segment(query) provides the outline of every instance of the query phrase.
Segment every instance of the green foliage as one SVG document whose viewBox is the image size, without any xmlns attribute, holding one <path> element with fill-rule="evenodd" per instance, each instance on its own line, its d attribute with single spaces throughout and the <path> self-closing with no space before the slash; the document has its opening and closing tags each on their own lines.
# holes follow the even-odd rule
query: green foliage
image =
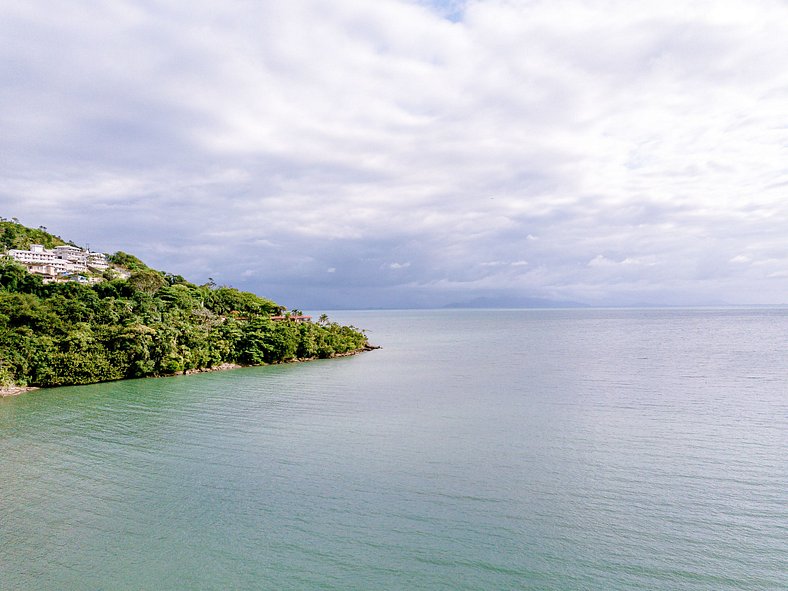
<svg viewBox="0 0 788 591">
<path fill-rule="evenodd" d="M 149 294 L 153 294 L 166 285 L 167 283 L 163 274 L 153 270 L 139 270 L 131 274 L 128 280 L 129 285 L 131 285 L 134 290 L 143 292 Z"/>
<path fill-rule="evenodd" d="M 208 307 L 216 313 L 223 314 L 257 315 L 258 314 L 279 314 L 284 309 L 272 301 L 259 297 L 252 293 L 240 291 L 234 288 L 225 287 L 221 287 L 209 291 L 206 298 Z"/>
<path fill-rule="evenodd" d="M 60 237 L 51 234 L 47 232 L 45 227 L 41 227 L 36 229 L 26 227 L 18 222 L 15 218 L 9 221 L 4 218 L 0 218 L 0 249 L 15 249 L 28 250 L 31 244 L 42 244 L 44 247 L 49 248 L 66 244 Z"/>
<path fill-rule="evenodd" d="M 13 292 L 38 294 L 43 291 L 43 284 L 40 277 L 27 273 L 26 269 L 9 258 L 4 259 L 0 259 L 0 290 Z"/>
<path fill-rule="evenodd" d="M 108 256 L 109 262 L 110 262 L 118 266 L 123 267 L 131 271 L 145 271 L 151 269 L 136 256 L 120 251 Z"/>
<path fill-rule="evenodd" d="M 270 316 L 282 314 L 283 308 L 270 300 L 231 288 L 212 285 L 196 286 L 175 275 L 161 273 L 147 267 L 131 255 L 117 252 L 115 263 L 135 268 L 128 280 L 114 279 L 91 286 L 71 282 L 45 284 L 13 262 L 0 260 L 0 384 L 51 386 L 88 383 L 134 377 L 164 375 L 228 363 L 257 364 L 277 363 L 300 358 L 325 358 L 363 348 L 368 343 L 362 331 L 330 322 L 324 315 L 318 323 L 272 320 Z"/>
</svg>

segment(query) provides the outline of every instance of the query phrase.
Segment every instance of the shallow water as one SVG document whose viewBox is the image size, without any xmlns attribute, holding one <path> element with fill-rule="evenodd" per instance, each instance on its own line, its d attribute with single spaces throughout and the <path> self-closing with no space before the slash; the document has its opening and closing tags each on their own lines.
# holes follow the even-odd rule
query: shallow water
<svg viewBox="0 0 788 591">
<path fill-rule="evenodd" d="M 331 318 L 369 329 L 370 339 L 385 348 L 352 358 L 171 378 L 140 380 L 40 391 L 0 402 L 0 589 L 663 589 L 668 590 L 785 589 L 788 576 L 788 310 L 656 310 L 454 311 L 336 312 Z"/>
</svg>

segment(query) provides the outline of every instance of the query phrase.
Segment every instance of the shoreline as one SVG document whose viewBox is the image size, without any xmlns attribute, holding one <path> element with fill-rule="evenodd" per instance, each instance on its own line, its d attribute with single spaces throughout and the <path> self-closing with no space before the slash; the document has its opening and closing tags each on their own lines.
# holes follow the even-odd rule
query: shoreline
<svg viewBox="0 0 788 591">
<path fill-rule="evenodd" d="M 0 388 L 0 398 L 4 398 L 8 397 L 17 396 L 24 393 L 33 391 L 41 389 L 38 387 L 29 386 L 31 387 L 15 386 L 4 386 Z"/>
<path fill-rule="evenodd" d="M 216 366 L 190 369 L 175 373 L 156 376 L 148 376 L 141 378 L 126 378 L 113 381 L 124 381 L 124 379 L 141 379 L 171 377 L 185 375 L 191 375 L 221 371 L 226 371 L 251 367 L 264 367 L 270 365 L 277 365 L 289 363 L 299 363 L 319 360 L 322 358 L 314 357 L 308 358 L 295 358 L 272 364 L 252 365 L 244 365 L 233 363 L 222 363 Z M 4 386 L 0 388 L 0 398 L 11 397 L 30 392 L 42 389 L 63 387 L 67 386 Z M 354 356 L 361 353 L 379 349 L 382 347 L 368 344 L 361 348 L 343 353 L 339 353 L 323 359 L 332 359 L 342 357 Z M 101 382 L 91 382 L 84 384 L 70 384 L 69 386 L 89 385 L 95 383 L 103 383 Z"/>
<path fill-rule="evenodd" d="M 195 368 L 186 370 L 172 374 L 167 374 L 159 376 L 148 376 L 151 377 L 170 377 L 182 375 L 192 375 L 202 373 L 207 373 L 254 367 L 262 367 L 294 363 L 298 363 L 354 356 L 358 354 L 383 348 L 380 346 L 368 344 L 361 348 L 342 353 L 337 353 L 325 358 L 315 357 L 295 358 L 289 359 L 274 363 L 267 363 L 256 365 L 243 365 L 235 363 L 223 363 L 216 366 L 201 368 Z"/>
</svg>

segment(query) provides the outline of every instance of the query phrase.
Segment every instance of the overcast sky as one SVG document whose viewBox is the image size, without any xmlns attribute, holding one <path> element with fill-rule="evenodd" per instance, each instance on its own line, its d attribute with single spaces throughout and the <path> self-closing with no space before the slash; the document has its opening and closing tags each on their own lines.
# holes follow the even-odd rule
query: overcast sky
<svg viewBox="0 0 788 591">
<path fill-rule="evenodd" d="M 4 0 L 0 5 L 0 213 L 101 251 L 131 251 L 156 268 L 248 289 L 295 308 L 438 306 L 476 299 L 510 305 L 536 298 L 602 304 L 788 303 L 788 2 L 776 0 L 518 0 L 435 1 L 419 0 L 199 0 L 162 2 L 154 0 Z"/>
</svg>

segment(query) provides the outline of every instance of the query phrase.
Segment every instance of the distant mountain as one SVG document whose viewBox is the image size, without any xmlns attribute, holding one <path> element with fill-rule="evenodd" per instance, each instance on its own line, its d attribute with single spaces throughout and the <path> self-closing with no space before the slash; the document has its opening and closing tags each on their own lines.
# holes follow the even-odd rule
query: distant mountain
<svg viewBox="0 0 788 591">
<path fill-rule="evenodd" d="M 483 296 L 460 302 L 456 302 L 444 305 L 443 308 L 537 308 L 541 309 L 550 308 L 587 308 L 589 305 L 573 301 L 559 300 L 554 300 L 541 298 L 512 296 L 501 296 L 495 297 Z"/>
</svg>

